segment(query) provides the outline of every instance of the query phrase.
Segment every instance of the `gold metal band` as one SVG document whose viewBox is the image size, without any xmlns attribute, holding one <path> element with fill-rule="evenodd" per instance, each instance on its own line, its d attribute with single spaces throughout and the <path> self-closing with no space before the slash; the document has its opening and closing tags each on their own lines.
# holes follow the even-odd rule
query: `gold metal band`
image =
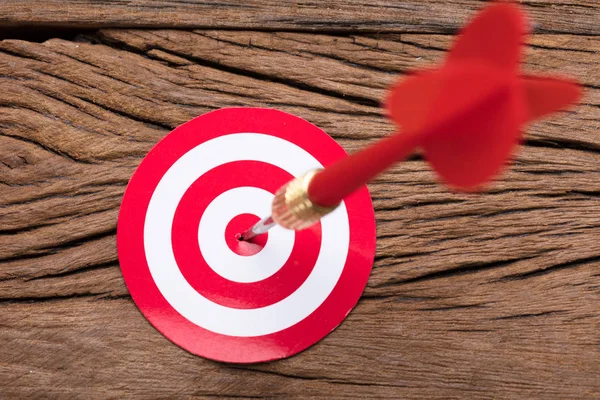
<svg viewBox="0 0 600 400">
<path fill-rule="evenodd" d="M 287 229 L 299 230 L 307 228 L 318 222 L 321 218 L 337 208 L 339 204 L 332 207 L 322 207 L 312 202 L 308 197 L 308 188 L 312 178 L 321 170 L 313 170 L 302 176 L 292 180 L 278 190 L 272 204 L 272 216 L 274 221 L 278 224 Z"/>
</svg>

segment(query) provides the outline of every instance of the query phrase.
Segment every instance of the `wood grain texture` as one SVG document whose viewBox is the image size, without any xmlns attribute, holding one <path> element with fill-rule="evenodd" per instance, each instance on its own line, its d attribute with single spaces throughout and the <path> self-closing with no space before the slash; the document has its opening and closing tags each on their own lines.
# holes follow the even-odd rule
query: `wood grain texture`
<svg viewBox="0 0 600 400">
<path fill-rule="evenodd" d="M 195 357 L 173 345 L 149 325 L 131 301 L 119 271 L 115 243 L 117 213 L 125 186 L 146 152 L 172 128 L 206 111 L 226 106 L 267 106 L 294 113 L 325 129 L 350 152 L 395 129 L 382 115 L 379 104 L 388 85 L 408 70 L 423 67 L 440 60 L 452 37 L 444 35 L 419 34 L 337 35 L 254 31 L 105 30 L 70 41 L 55 39 L 40 43 L 11 40 L 0 41 L 0 344 L 0 398 L 187 398 L 472 398 L 598 398 L 600 394 L 600 64 L 600 37 L 579 35 L 536 35 L 531 39 L 526 58 L 528 71 L 563 72 L 581 79 L 587 88 L 584 100 L 576 109 L 530 127 L 512 168 L 483 195 L 455 194 L 442 187 L 420 156 L 397 166 L 370 185 L 377 216 L 378 249 L 372 277 L 358 306 L 334 333 L 298 356 L 272 363 L 250 366 L 223 365 Z"/>
<path fill-rule="evenodd" d="M 459 28 L 470 14 L 481 7 L 484 2 L 479 0 L 406 0 L 402 1 L 388 0 L 342 0 L 308 1 L 249 0 L 242 2 L 235 0 L 57 0 L 3 0 L 0 4 L 0 27 L 25 26 L 53 26 L 83 28 L 118 27 L 155 28 L 203 28 L 312 31 L 416 32 L 449 33 Z M 595 0 L 519 0 L 534 22 L 534 29 L 539 32 L 593 34 L 600 35 L 600 4 Z"/>
</svg>

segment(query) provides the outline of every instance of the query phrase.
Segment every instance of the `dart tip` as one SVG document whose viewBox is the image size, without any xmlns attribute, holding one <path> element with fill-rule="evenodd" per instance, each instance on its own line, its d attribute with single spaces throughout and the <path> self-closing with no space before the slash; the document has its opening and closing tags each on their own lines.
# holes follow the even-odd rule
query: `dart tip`
<svg viewBox="0 0 600 400">
<path fill-rule="evenodd" d="M 275 225 L 274 219 L 270 216 L 259 221 L 254 225 L 245 231 L 241 233 L 236 234 L 235 237 L 238 241 L 244 241 L 248 242 L 255 238 L 256 236 L 261 235 L 265 233 Z"/>
<path fill-rule="evenodd" d="M 241 241 L 249 242 L 257 235 L 250 230 L 252 229 L 249 229 L 245 232 L 236 234 L 235 237 L 238 241 L 243 242 Z"/>
</svg>

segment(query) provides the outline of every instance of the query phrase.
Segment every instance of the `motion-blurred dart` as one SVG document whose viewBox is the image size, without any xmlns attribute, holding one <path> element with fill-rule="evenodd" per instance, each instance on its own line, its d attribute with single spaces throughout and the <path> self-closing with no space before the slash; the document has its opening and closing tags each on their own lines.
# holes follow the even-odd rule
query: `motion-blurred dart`
<svg viewBox="0 0 600 400">
<path fill-rule="evenodd" d="M 520 62 L 527 23 L 518 6 L 507 3 L 497 3 L 487 7 L 465 28 L 454 44 L 441 68 L 419 72 L 409 76 L 392 87 L 386 105 L 390 118 L 404 130 L 390 136 L 321 170 L 292 181 L 280 189 L 273 202 L 272 218 L 267 218 L 244 233 L 243 237 L 247 239 L 263 232 L 276 223 L 290 229 L 306 228 L 334 209 L 343 199 L 395 163 L 402 160 L 421 146 L 428 162 L 448 185 L 459 190 L 471 191 L 480 189 L 497 174 L 507 162 L 519 141 L 522 130 L 530 121 L 559 110 L 579 100 L 581 90 L 577 83 L 568 79 L 520 75 Z"/>
</svg>

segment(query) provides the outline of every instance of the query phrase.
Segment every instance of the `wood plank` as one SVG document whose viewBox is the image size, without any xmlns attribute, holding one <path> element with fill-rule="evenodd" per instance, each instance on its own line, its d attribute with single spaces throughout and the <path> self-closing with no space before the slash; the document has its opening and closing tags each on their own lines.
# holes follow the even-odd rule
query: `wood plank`
<svg viewBox="0 0 600 400">
<path fill-rule="evenodd" d="M 356 0 L 340 0 L 309 2 L 301 1 L 249 0 L 242 3 L 234 0 L 144 0 L 125 1 L 95 0 L 5 0 L 0 3 L 0 27 L 29 26 L 45 26 L 83 28 L 118 27 L 157 28 L 208 28 L 345 32 L 416 32 L 451 33 L 463 25 L 469 15 L 482 6 L 482 2 L 478 0 L 454 0 L 442 2 L 438 0 L 409 0 L 400 2 L 391 0 L 376 0 L 367 2 Z M 573 33 L 593 35 L 600 35 L 600 4 L 595 0 L 562 1 L 558 0 L 519 0 L 531 17 L 537 33 Z"/>
<path fill-rule="evenodd" d="M 0 252 L 0 398 L 36 398 L 44 387 L 46 397 L 106 398 L 141 397 L 262 397 L 268 394 L 288 398 L 324 397 L 435 398 L 597 398 L 600 394 L 600 314 L 598 307 L 600 296 L 600 169 L 600 61 L 598 36 L 537 35 L 530 41 L 527 70 L 564 71 L 581 79 L 587 86 L 584 103 L 570 112 L 531 127 L 513 168 L 481 195 L 455 194 L 444 188 L 419 156 L 398 166 L 370 185 L 378 222 L 378 247 L 375 267 L 364 296 L 346 321 L 323 341 L 299 355 L 283 361 L 249 367 L 223 365 L 203 360 L 177 348 L 150 326 L 133 305 L 120 275 L 114 240 L 117 215 L 125 184 L 147 151 L 175 126 L 211 109 L 229 106 L 268 106 L 294 113 L 322 127 L 350 151 L 395 130 L 377 107 L 387 85 L 409 70 L 438 61 L 451 38 L 443 35 L 320 35 L 284 32 L 148 31 L 106 30 L 81 41 L 51 40 L 41 44 L 8 39 L 0 43 Z"/>
<path fill-rule="evenodd" d="M 549 280 L 541 278 L 520 282 L 519 287 L 508 284 L 491 284 L 472 276 L 438 280 L 439 292 L 431 286 L 426 292 L 408 284 L 394 296 L 365 298 L 338 329 L 315 346 L 295 357 L 277 362 L 252 366 L 237 366 L 211 362 L 192 355 L 171 344 L 148 324 L 129 299 L 81 298 L 31 303 L 3 303 L 0 308 L 3 319 L 0 340 L 6 344 L 0 357 L 0 379 L 6 383 L 1 392 L 9 398 L 38 397 L 44 387 L 44 397 L 119 398 L 137 396 L 148 398 L 183 397 L 302 398 L 394 398 L 433 399 L 464 398 L 596 398 L 600 393 L 597 378 L 598 369 L 597 314 L 597 293 L 588 287 L 589 272 L 582 269 L 557 272 L 556 278 L 570 282 L 568 294 Z M 581 315 L 577 318 L 567 310 L 581 307 Z"/>
</svg>

